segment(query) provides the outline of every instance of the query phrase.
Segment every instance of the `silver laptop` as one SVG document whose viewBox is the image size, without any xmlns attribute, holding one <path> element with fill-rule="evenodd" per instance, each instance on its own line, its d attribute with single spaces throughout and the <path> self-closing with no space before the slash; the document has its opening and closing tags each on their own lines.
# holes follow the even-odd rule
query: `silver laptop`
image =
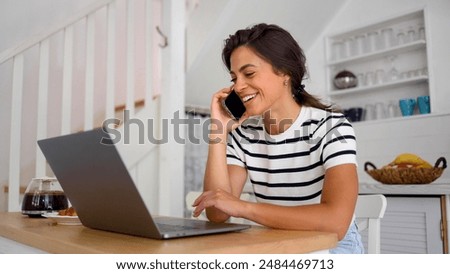
<svg viewBox="0 0 450 274">
<path fill-rule="evenodd" d="M 41 140 L 39 140 L 38 144 L 70 202 L 77 212 L 81 222 L 85 227 L 157 239 L 163 239 L 237 231 L 249 228 L 250 225 L 226 223 L 219 224 L 201 220 L 166 217 L 152 217 L 119 154 L 108 133 L 101 128 L 88 131 Z"/>
</svg>

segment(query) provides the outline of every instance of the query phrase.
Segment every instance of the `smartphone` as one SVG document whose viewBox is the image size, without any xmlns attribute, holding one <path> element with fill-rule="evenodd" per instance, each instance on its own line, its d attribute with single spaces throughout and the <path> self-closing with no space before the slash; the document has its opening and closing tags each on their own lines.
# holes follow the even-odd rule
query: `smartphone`
<svg viewBox="0 0 450 274">
<path fill-rule="evenodd" d="M 231 91 L 231 92 L 222 102 L 223 107 L 234 120 L 239 120 L 242 116 L 245 113 L 246 109 L 242 101 L 239 96 L 238 96 L 234 90 Z"/>
</svg>

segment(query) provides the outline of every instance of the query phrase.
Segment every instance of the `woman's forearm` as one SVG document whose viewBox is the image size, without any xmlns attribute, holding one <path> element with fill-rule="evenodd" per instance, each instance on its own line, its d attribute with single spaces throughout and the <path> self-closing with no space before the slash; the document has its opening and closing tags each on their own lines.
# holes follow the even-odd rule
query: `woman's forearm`
<svg viewBox="0 0 450 274">
<path fill-rule="evenodd" d="M 343 239 L 352 218 L 352 214 L 351 210 L 337 212 L 337 210 L 331 206 L 324 204 L 319 204 L 299 206 L 282 206 L 270 204 L 258 203 L 247 203 L 241 217 L 248 219 L 265 226 L 278 229 L 297 230 L 310 230 L 334 232 L 338 234 L 339 239 Z"/>
<path fill-rule="evenodd" d="M 213 190 L 219 188 L 231 192 L 231 187 L 229 182 L 229 178 L 227 169 L 226 154 L 226 140 L 224 143 L 220 142 L 214 143 L 210 143 L 209 146 L 208 155 L 204 179 L 204 191 Z"/>
<path fill-rule="evenodd" d="M 229 181 L 229 176 L 227 168 L 226 155 L 226 135 L 210 135 L 210 140 L 208 152 L 208 156 L 206 166 L 204 180 L 204 191 L 220 189 L 231 193 L 231 185 Z M 207 216 L 211 221 L 218 222 L 223 222 L 227 220 L 230 216 L 219 210 L 213 207 L 206 209 Z"/>
</svg>

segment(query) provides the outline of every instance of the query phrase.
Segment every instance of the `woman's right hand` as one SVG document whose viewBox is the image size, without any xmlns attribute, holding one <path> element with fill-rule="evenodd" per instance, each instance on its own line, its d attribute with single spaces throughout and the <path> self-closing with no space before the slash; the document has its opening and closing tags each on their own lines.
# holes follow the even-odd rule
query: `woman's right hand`
<svg viewBox="0 0 450 274">
<path fill-rule="evenodd" d="M 213 208 L 219 210 L 221 214 L 216 214 L 211 221 L 220 222 L 227 220 L 230 216 L 237 217 L 241 217 L 241 212 L 244 208 L 243 205 L 245 202 L 234 196 L 230 193 L 221 189 L 218 189 L 213 191 L 206 191 L 201 194 L 194 202 L 192 206 L 195 207 L 193 213 L 193 217 L 198 217 L 202 211 L 208 208 Z M 212 218 L 209 215 L 208 218 Z"/>
<path fill-rule="evenodd" d="M 240 121 L 233 120 L 224 108 L 222 102 L 231 92 L 234 86 L 230 86 L 232 87 L 224 88 L 214 94 L 212 98 L 210 110 L 211 110 L 211 121 L 212 125 L 210 133 L 210 139 L 213 137 L 220 137 L 218 138 L 225 137 L 231 131 L 240 125 L 244 120 L 248 118 L 245 112 L 239 120 Z"/>
</svg>

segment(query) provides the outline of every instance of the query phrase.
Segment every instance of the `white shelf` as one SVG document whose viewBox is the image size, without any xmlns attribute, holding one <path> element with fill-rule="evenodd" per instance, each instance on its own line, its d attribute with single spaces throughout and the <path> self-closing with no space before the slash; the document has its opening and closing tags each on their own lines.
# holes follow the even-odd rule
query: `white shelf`
<svg viewBox="0 0 450 274">
<path fill-rule="evenodd" d="M 414 84 L 423 83 L 428 81 L 428 76 L 421 76 L 417 77 L 414 77 L 406 79 L 403 79 L 399 80 L 376 85 L 359 87 L 345 89 L 337 90 L 333 90 L 329 92 L 330 97 L 349 95 L 357 93 L 372 91 L 385 91 L 390 88 L 393 88 L 401 86 L 408 84 Z"/>
<path fill-rule="evenodd" d="M 430 113 L 428 114 L 416 114 L 408 116 L 404 116 L 389 118 L 373 120 L 363 121 L 352 122 L 353 127 L 357 128 L 361 126 L 365 127 L 366 126 L 370 126 L 375 124 L 379 124 L 396 123 L 396 122 L 412 120 L 419 119 L 424 119 L 443 116 L 446 116 L 450 115 L 449 113 Z"/>
<path fill-rule="evenodd" d="M 365 62 L 390 56 L 415 50 L 425 49 L 426 45 L 426 40 L 418 40 L 411 43 L 401 45 L 383 50 L 376 51 L 369 53 L 348 58 L 329 62 L 328 65 L 331 66 L 344 66 L 351 63 Z"/>
</svg>

